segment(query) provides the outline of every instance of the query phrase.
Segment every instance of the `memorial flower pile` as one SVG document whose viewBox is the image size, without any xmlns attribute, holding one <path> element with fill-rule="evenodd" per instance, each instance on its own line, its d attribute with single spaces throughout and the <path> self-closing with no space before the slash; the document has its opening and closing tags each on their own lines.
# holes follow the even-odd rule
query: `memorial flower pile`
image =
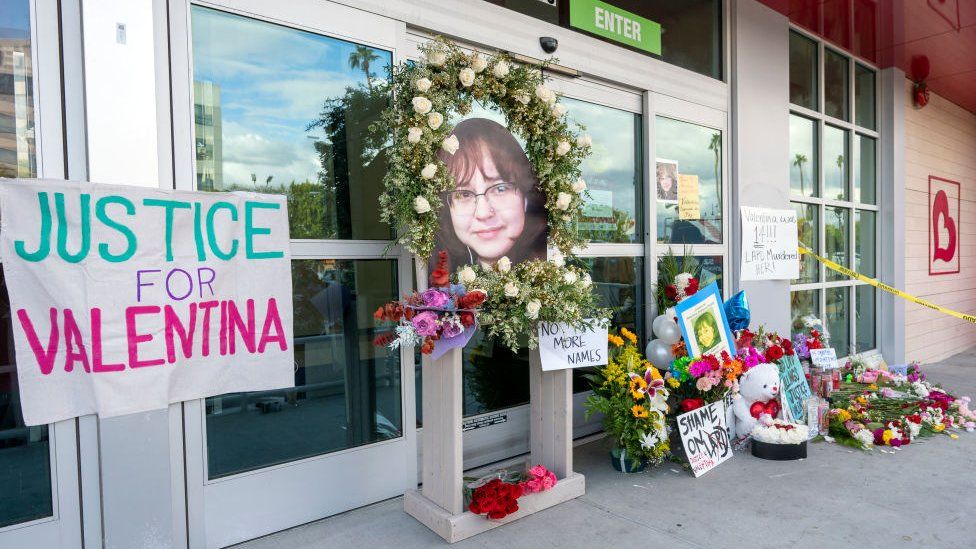
<svg viewBox="0 0 976 549">
<path fill-rule="evenodd" d="M 898 447 L 910 444 L 918 438 L 943 434 L 956 438 L 954 431 L 962 430 L 971 431 L 976 430 L 976 414 L 969 409 L 970 397 L 954 397 L 940 387 L 928 382 L 917 363 L 908 368 L 908 375 L 894 374 L 885 370 L 867 369 L 851 380 L 854 375 L 849 373 L 840 390 L 830 395 L 831 407 L 829 414 L 829 434 L 836 442 L 864 449 L 883 446 Z"/>
<path fill-rule="evenodd" d="M 672 392 L 672 406 L 682 414 L 723 398 L 730 391 L 734 392 L 738 391 L 738 380 L 747 369 L 767 361 L 752 348 L 753 354 L 738 354 L 731 356 L 724 351 L 719 358 L 709 354 L 698 357 L 681 356 L 674 359 L 669 370 L 665 375 L 665 383 Z"/>
<path fill-rule="evenodd" d="M 487 297 L 486 291 L 479 289 L 467 290 L 464 284 L 451 284 L 446 253 L 442 251 L 439 255 L 438 266 L 430 273 L 430 288 L 422 292 L 415 292 L 398 301 L 388 303 L 374 311 L 374 320 L 396 323 L 395 334 L 385 333 L 374 338 L 374 345 L 396 349 L 402 346 L 419 346 L 422 353 L 431 354 L 437 344 L 452 346 L 463 345 L 476 327 L 478 309 Z"/>
<path fill-rule="evenodd" d="M 586 418 L 598 412 L 604 415 L 603 423 L 604 429 L 614 440 L 616 445 L 625 450 L 629 458 L 654 464 L 662 462 L 668 455 L 670 450 L 666 427 L 666 415 L 669 411 L 668 401 L 670 393 L 660 372 L 647 361 L 637 349 L 637 336 L 625 328 L 621 328 L 618 334 L 610 334 L 610 355 L 607 366 L 600 367 L 596 373 L 586 375 L 595 393 L 586 400 Z"/>
</svg>

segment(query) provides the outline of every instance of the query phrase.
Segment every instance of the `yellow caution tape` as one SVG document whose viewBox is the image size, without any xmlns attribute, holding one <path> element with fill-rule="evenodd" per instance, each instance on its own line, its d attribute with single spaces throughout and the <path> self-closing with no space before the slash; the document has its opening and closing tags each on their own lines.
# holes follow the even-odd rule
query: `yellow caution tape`
<svg viewBox="0 0 976 549">
<path fill-rule="evenodd" d="M 877 280 L 866 276 L 836 263 L 826 258 L 820 256 L 800 245 L 799 249 L 800 255 L 804 254 L 816 259 L 832 270 L 847 276 L 861 281 L 892 294 L 930 309 L 938 311 L 972 323 L 976 325 L 976 315 L 967 314 L 946 308 L 917 297 L 911 295 Z"/>
</svg>

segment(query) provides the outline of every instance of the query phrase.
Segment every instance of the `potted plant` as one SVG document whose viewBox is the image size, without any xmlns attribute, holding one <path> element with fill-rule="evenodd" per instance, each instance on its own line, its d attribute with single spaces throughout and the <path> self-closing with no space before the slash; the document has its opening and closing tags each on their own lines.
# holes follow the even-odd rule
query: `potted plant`
<svg viewBox="0 0 976 549">
<path fill-rule="evenodd" d="M 586 376 L 590 382 L 594 392 L 586 401 L 586 418 L 597 412 L 603 414 L 603 428 L 614 441 L 614 446 L 610 453 L 611 463 L 615 470 L 629 473 L 642 471 L 646 466 L 661 463 L 669 454 L 669 444 L 666 432 L 666 418 L 668 393 L 661 375 L 638 351 L 636 334 L 622 327 L 617 334 L 608 335 L 610 352 L 607 365 Z"/>
</svg>

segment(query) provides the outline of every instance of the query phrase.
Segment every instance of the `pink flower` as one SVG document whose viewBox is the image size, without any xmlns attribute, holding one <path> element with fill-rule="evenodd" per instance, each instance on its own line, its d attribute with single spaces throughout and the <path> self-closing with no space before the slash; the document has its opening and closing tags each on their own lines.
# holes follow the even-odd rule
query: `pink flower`
<svg viewBox="0 0 976 549">
<path fill-rule="evenodd" d="M 438 329 L 438 322 L 437 315 L 430 311 L 425 311 L 414 315 L 411 321 L 418 335 L 426 337 L 437 335 Z"/>
<path fill-rule="evenodd" d="M 703 392 L 707 391 L 711 389 L 713 385 L 713 380 L 709 377 L 701 377 L 696 381 L 696 386 L 698 390 Z"/>
<path fill-rule="evenodd" d="M 435 289 L 429 289 L 424 291 L 421 296 L 425 305 L 429 307 L 442 307 L 447 304 L 450 298 L 445 292 Z"/>
<path fill-rule="evenodd" d="M 536 465 L 529 470 L 529 479 L 521 483 L 524 493 L 535 493 L 551 489 L 558 482 L 555 474 L 549 471 L 542 465 Z"/>
</svg>

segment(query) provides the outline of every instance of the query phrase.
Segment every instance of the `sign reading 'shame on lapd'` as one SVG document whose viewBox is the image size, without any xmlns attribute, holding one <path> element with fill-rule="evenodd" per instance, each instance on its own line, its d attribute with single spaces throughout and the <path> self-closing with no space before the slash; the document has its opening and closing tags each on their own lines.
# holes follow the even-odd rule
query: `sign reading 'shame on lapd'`
<svg viewBox="0 0 976 549">
<path fill-rule="evenodd" d="M 700 476 L 732 457 L 732 447 L 726 423 L 726 412 L 724 402 L 719 400 L 677 416 L 677 426 L 682 445 L 695 477 Z"/>
<path fill-rule="evenodd" d="M 42 180 L 0 180 L 0 256 L 10 299 L 11 317 L 24 422 L 32 426 L 94 413 L 105 417 L 163 408 L 171 403 L 238 391 L 267 390 L 293 386 L 293 318 L 287 208 L 285 197 L 247 193 L 208 193 Z"/>
</svg>

